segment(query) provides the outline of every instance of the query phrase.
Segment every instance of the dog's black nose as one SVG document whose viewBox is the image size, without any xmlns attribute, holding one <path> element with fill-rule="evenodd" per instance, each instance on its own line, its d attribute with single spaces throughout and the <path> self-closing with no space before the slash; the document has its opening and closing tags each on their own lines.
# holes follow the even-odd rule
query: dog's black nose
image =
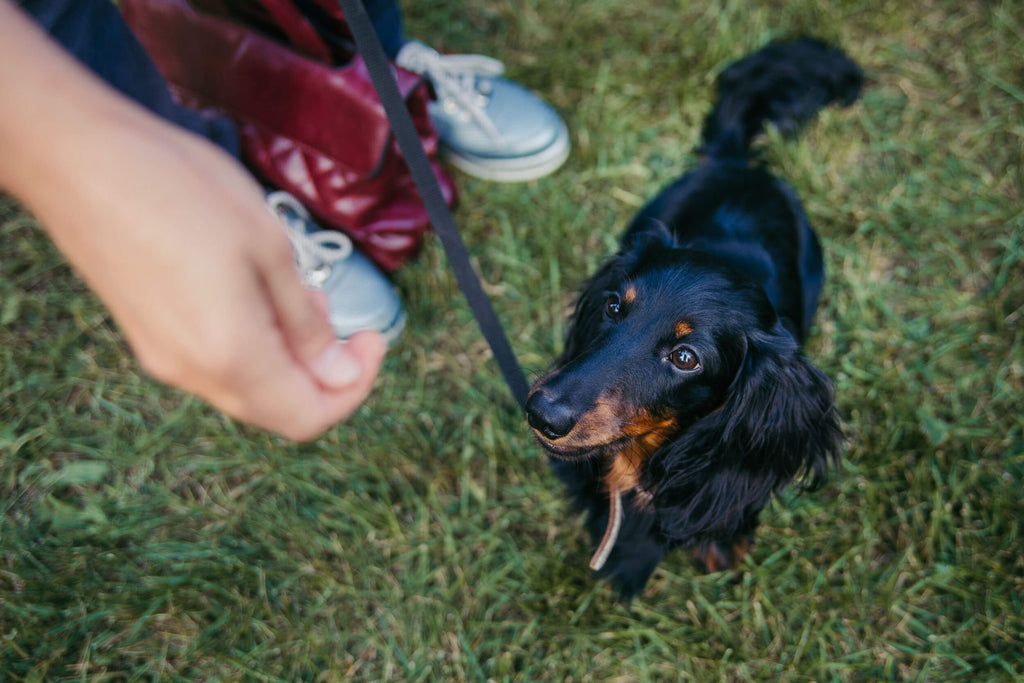
<svg viewBox="0 0 1024 683">
<path fill-rule="evenodd" d="M 547 438 L 553 440 L 563 437 L 571 431 L 576 424 L 576 420 L 573 414 L 564 404 L 550 400 L 543 391 L 535 391 L 529 398 L 526 405 L 527 418 L 529 425 Z"/>
</svg>

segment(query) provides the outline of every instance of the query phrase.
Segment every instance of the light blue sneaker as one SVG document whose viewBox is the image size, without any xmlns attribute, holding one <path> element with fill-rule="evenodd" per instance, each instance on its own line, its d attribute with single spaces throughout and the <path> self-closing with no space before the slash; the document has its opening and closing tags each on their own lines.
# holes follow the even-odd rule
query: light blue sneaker
<svg viewBox="0 0 1024 683">
<path fill-rule="evenodd" d="M 568 157 L 570 146 L 568 129 L 554 108 L 524 87 L 501 77 L 505 67 L 500 61 L 480 55 L 442 55 L 423 43 L 412 41 L 403 46 L 394 61 L 398 66 L 430 78 L 438 99 L 429 103 L 429 111 L 446 155 L 453 165 L 472 175 L 489 180 L 512 182 L 535 179 L 551 173 L 561 166 Z"/>
<path fill-rule="evenodd" d="M 381 332 L 390 346 L 398 339 L 404 327 L 406 316 L 398 295 L 384 274 L 365 256 L 354 249 L 350 239 L 341 232 L 319 229 L 303 205 L 292 195 L 283 191 L 275 191 L 267 195 L 266 200 L 268 206 L 284 225 L 292 247 L 300 277 L 306 286 L 324 291 L 327 295 L 329 323 L 338 339 L 346 339 L 361 330 L 372 329 Z"/>
</svg>

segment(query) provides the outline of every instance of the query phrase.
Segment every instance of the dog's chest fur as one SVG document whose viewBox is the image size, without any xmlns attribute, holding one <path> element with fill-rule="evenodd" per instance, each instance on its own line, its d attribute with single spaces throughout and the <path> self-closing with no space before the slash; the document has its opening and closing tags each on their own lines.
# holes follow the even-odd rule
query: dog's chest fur
<svg viewBox="0 0 1024 683">
<path fill-rule="evenodd" d="M 607 456 L 607 468 L 603 478 L 605 488 L 608 492 L 633 490 L 639 488 L 643 469 L 653 453 L 670 439 L 677 428 L 675 417 L 659 418 L 649 416 L 638 420 L 623 429 L 624 434 L 630 437 L 621 450 Z"/>
</svg>

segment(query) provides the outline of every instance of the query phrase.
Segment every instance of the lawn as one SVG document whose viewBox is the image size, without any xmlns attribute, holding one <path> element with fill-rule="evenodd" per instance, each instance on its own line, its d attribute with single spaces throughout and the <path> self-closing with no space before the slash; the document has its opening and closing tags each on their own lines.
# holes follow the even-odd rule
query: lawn
<svg viewBox="0 0 1024 683">
<path fill-rule="evenodd" d="M 1011 0 L 685 2 L 432 0 L 406 3 L 408 32 L 446 51 L 486 53 L 506 61 L 510 76 L 542 93 L 567 119 L 575 145 L 568 164 L 553 176 L 529 184 L 499 185 L 457 175 L 462 197 L 455 216 L 523 366 L 535 377 L 558 352 L 575 289 L 614 248 L 616 237 L 645 198 L 696 161 L 693 152 L 716 74 L 731 61 L 775 38 L 809 33 L 842 45 L 869 75 L 864 98 L 847 110 L 828 109 L 795 141 L 766 134 L 763 158 L 798 190 L 827 251 L 828 283 L 807 354 L 834 379 L 848 437 L 839 474 L 819 492 L 785 498 L 766 510 L 756 546 L 738 574 L 700 574 L 682 551 L 667 558 L 639 599 L 624 605 L 587 568 L 590 545 L 505 387 L 435 239 L 395 278 L 410 314 L 407 332 L 389 357 L 372 398 L 350 421 L 300 446 L 231 421 L 202 402 L 146 378 L 107 315 L 33 221 L 13 200 L 0 197 L 0 678 L 8 681 L 648 681 L 1012 680 L 1024 678 L 1024 202 L 1024 4 Z"/>
</svg>

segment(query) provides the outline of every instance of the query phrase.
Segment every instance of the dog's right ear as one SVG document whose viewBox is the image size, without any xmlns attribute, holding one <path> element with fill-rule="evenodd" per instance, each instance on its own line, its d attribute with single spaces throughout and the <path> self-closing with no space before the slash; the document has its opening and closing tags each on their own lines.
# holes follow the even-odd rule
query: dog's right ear
<svg viewBox="0 0 1024 683">
<path fill-rule="evenodd" d="M 659 219 L 641 214 L 633 223 L 623 238 L 618 257 L 634 263 L 627 263 L 627 270 L 639 260 L 640 256 L 652 248 L 670 249 L 678 246 L 674 235 L 667 225 Z"/>
</svg>

